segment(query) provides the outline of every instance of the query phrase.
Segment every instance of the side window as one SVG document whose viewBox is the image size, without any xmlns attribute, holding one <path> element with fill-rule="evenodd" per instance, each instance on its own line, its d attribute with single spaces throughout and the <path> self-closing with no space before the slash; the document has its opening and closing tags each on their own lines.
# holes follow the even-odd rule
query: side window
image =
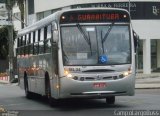
<svg viewBox="0 0 160 116">
<path fill-rule="evenodd" d="M 38 32 L 40 32 L 40 36 L 39 47 L 39 52 L 40 54 L 44 53 L 44 28 L 43 28 Z"/>
<path fill-rule="evenodd" d="M 20 43 L 20 52 L 19 50 L 21 56 L 22 54 L 23 56 L 23 37 L 25 36 L 21 36 Z"/>
<path fill-rule="evenodd" d="M 35 31 L 35 42 L 38 42 L 38 31 Z"/>
<path fill-rule="evenodd" d="M 35 36 L 34 49 L 34 54 L 38 54 L 38 45 L 39 47 L 38 42 L 38 31 L 39 30 L 35 31 Z"/>
<path fill-rule="evenodd" d="M 26 34 L 26 41 L 25 50 L 25 54 L 26 56 L 29 52 L 29 46 L 28 48 L 29 40 L 29 34 Z"/>
<path fill-rule="evenodd" d="M 21 38 L 23 37 L 19 37 L 18 39 L 17 37 L 17 47 L 20 47 L 21 45 Z"/>
<path fill-rule="evenodd" d="M 28 38 L 28 42 L 30 45 L 31 41 L 31 33 L 29 33 Z"/>
<path fill-rule="evenodd" d="M 23 36 L 21 36 L 20 42 L 20 46 L 23 46 Z"/>
<path fill-rule="evenodd" d="M 26 47 L 25 49 L 26 43 L 26 34 L 23 38 L 23 55 L 27 54 L 26 53 Z"/>
<path fill-rule="evenodd" d="M 26 42 L 26 37 L 24 35 L 22 38 L 22 46 L 25 46 Z"/>
<path fill-rule="evenodd" d="M 31 33 L 29 33 L 28 36 L 28 54 L 32 54 L 31 51 Z"/>
<path fill-rule="evenodd" d="M 44 53 L 46 53 L 46 46 L 47 34 L 47 27 L 44 27 Z"/>
<path fill-rule="evenodd" d="M 30 44 L 29 43 L 29 34 L 26 34 L 26 45 Z"/>
<path fill-rule="evenodd" d="M 19 55 L 20 55 L 20 50 L 19 46 L 20 48 L 21 37 L 17 38 L 17 45 L 16 54 Z"/>
<path fill-rule="evenodd" d="M 50 25 L 46 27 L 46 33 L 45 37 L 46 35 L 45 44 L 45 51 L 46 53 L 50 53 L 51 51 L 51 25 Z"/>
</svg>

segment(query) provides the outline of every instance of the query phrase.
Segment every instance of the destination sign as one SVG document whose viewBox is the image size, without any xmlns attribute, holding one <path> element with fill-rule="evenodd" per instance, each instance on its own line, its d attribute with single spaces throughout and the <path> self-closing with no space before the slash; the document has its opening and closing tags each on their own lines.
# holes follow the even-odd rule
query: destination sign
<svg viewBox="0 0 160 116">
<path fill-rule="evenodd" d="M 103 22 L 129 22 L 130 20 L 130 18 L 127 12 L 118 10 L 95 10 L 85 11 L 81 10 L 83 11 L 72 11 L 66 12 L 61 15 L 60 23 L 62 24 L 67 23 L 88 23 Z"/>
</svg>

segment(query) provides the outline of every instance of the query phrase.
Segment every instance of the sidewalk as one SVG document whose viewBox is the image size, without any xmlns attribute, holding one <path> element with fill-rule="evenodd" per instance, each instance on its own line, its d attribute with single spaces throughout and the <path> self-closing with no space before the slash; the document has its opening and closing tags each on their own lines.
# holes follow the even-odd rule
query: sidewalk
<svg viewBox="0 0 160 116">
<path fill-rule="evenodd" d="M 138 73 L 136 77 L 136 83 L 135 88 L 138 89 L 160 89 L 160 73 L 145 74 L 139 73 Z"/>
</svg>

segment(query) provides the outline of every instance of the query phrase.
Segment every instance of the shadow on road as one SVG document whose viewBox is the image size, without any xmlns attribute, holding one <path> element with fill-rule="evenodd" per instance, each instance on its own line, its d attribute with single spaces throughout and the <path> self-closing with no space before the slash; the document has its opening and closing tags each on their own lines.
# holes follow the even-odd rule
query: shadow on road
<svg viewBox="0 0 160 116">
<path fill-rule="evenodd" d="M 85 109 L 104 109 L 108 108 L 106 109 L 111 110 L 118 108 L 125 108 L 129 106 L 121 104 L 115 102 L 115 104 L 107 104 L 105 101 L 105 99 L 62 99 L 64 100 L 60 100 L 58 103 L 58 105 L 53 107 L 52 105 L 52 107 L 54 110 L 67 111 L 84 110 L 83 109 L 87 110 Z M 49 103 L 47 98 L 45 97 L 36 96 L 33 100 L 32 98 L 32 100 L 44 105 L 48 105 L 49 107 Z"/>
</svg>

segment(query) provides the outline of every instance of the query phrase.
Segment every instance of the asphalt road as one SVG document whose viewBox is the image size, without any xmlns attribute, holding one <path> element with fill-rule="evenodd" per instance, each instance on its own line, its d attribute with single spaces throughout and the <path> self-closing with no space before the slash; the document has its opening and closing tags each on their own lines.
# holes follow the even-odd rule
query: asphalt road
<svg viewBox="0 0 160 116">
<path fill-rule="evenodd" d="M 137 89 L 136 92 L 135 96 L 130 96 L 116 97 L 116 101 L 114 105 L 110 105 L 106 104 L 104 99 L 86 100 L 68 100 L 62 101 L 60 105 L 56 107 L 50 107 L 47 101 L 47 99 L 41 98 L 32 99 L 30 100 L 25 98 L 25 96 L 24 91 L 19 88 L 18 86 L 14 85 L 4 85 L 0 84 L 0 109 L 4 108 L 5 109 L 11 113 L 15 113 L 17 116 L 16 112 L 20 116 L 32 116 L 30 115 L 39 116 L 68 116 L 91 116 L 89 115 L 98 116 L 105 116 L 114 115 L 120 116 L 119 111 L 126 111 L 129 113 L 133 113 L 133 109 L 134 110 L 134 114 L 136 110 L 149 112 L 152 110 L 156 111 L 160 109 L 160 89 Z M 160 115 L 160 111 L 155 114 Z"/>
</svg>

